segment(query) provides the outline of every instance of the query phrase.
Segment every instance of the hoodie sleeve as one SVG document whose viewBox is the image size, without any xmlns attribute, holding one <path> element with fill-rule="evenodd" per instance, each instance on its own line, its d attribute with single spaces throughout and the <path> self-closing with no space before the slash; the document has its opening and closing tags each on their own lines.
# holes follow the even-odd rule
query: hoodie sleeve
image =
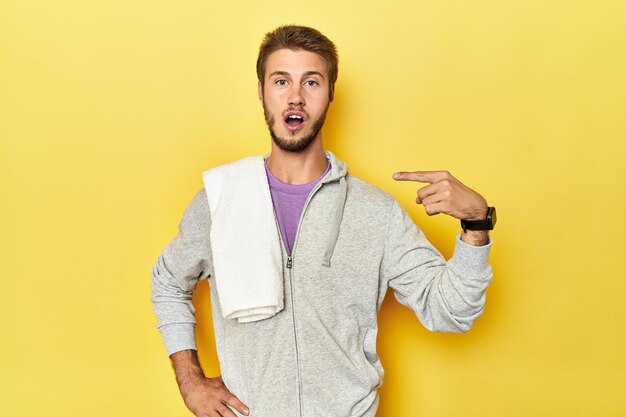
<svg viewBox="0 0 626 417">
<path fill-rule="evenodd" d="M 457 333 L 468 331 L 474 322 L 483 312 L 487 287 L 492 279 L 492 270 L 488 262 L 488 256 L 492 243 L 491 238 L 487 245 L 476 247 L 462 241 L 459 234 L 456 239 L 455 251 L 451 259 L 446 262 L 442 255 L 433 247 L 400 204 L 394 199 L 389 217 L 384 255 L 381 264 L 381 275 L 392 289 L 397 300 L 414 311 L 420 322 L 430 331 Z"/>
<path fill-rule="evenodd" d="M 186 209 L 179 225 L 179 232 L 161 253 L 151 271 L 151 286 L 152 294 L 151 299 L 158 327 L 169 355 L 181 350 L 192 349 L 197 350 L 195 339 L 195 312 L 192 302 L 192 293 L 196 286 L 198 280 L 208 278 L 211 271 L 209 234 L 210 226 L 209 210 L 205 190 L 201 189 L 196 194 L 190 205 Z"/>
</svg>

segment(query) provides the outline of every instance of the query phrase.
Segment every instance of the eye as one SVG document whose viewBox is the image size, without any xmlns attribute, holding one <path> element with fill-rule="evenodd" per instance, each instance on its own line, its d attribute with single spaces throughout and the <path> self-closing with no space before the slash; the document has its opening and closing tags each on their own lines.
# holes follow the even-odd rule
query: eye
<svg viewBox="0 0 626 417">
<path fill-rule="evenodd" d="M 287 81 L 283 79 L 279 79 L 275 81 L 275 85 L 276 84 L 280 86 L 283 86 L 287 85 Z"/>
<path fill-rule="evenodd" d="M 305 82 L 306 85 L 311 86 L 315 86 L 320 85 L 315 81 L 313 80 L 309 80 Z"/>
</svg>

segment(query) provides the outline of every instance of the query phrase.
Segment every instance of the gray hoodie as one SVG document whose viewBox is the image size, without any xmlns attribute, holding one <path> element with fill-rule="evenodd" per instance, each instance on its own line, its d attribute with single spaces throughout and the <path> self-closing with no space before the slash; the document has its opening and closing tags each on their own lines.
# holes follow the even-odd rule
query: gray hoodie
<svg viewBox="0 0 626 417">
<path fill-rule="evenodd" d="M 389 286 L 397 300 L 414 311 L 420 322 L 430 331 L 465 333 L 483 312 L 486 289 L 492 278 L 488 257 L 491 244 L 475 247 L 465 243 L 457 236 L 454 254 L 448 263 L 428 241 L 406 212 L 391 195 L 349 174 L 345 164 L 326 150 L 333 167 L 311 192 L 303 209 L 291 258 L 281 240 L 285 297 L 283 310 L 269 319 L 246 323 L 223 318 L 215 285 L 209 234 L 211 223 L 205 189 L 198 191 L 179 224 L 179 233 L 162 252 L 152 270 L 152 300 L 160 331 L 169 355 L 184 349 L 196 349 L 194 330 L 195 323 L 192 293 L 199 279 L 208 279 L 217 352 L 223 379 L 228 389 L 248 406 L 252 417 L 375 417 L 379 398 L 377 390 L 382 384 L 384 371 L 376 351 L 377 315 Z M 232 408 L 236 416 L 243 416 Z"/>
</svg>

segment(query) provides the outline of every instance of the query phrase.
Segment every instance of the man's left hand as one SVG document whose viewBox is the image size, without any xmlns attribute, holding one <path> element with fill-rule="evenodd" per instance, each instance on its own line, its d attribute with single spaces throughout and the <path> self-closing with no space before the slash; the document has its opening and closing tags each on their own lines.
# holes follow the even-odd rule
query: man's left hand
<svg viewBox="0 0 626 417">
<path fill-rule="evenodd" d="M 400 181 L 412 181 L 428 183 L 430 184 L 417 190 L 417 194 L 416 203 L 424 206 L 426 212 L 429 216 L 443 213 L 459 219 L 470 220 L 483 220 L 487 217 L 488 205 L 485 199 L 479 194 L 462 183 L 454 177 L 447 171 L 416 171 L 412 172 L 398 172 L 394 173 L 393 178 Z"/>
</svg>

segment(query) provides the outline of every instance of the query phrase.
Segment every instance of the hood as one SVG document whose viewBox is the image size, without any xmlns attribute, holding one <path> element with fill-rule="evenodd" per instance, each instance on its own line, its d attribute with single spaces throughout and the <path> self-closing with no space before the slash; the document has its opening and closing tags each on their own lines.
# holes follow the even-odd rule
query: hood
<svg viewBox="0 0 626 417">
<path fill-rule="evenodd" d="M 325 151 L 327 157 L 331 163 L 331 169 L 321 181 L 324 184 L 339 180 L 339 190 L 336 203 L 335 210 L 325 248 L 322 265 L 326 267 L 330 267 L 330 260 L 333 254 L 339 234 L 347 193 L 347 182 L 345 178 L 348 169 L 346 164 L 336 158 L 334 154 L 329 151 Z"/>
<path fill-rule="evenodd" d="M 320 187 L 335 181 L 339 181 L 339 190 L 336 201 L 334 213 L 331 222 L 331 227 L 326 242 L 323 257 L 322 265 L 326 267 L 330 267 L 330 261 L 334 252 L 340 229 L 347 193 L 347 182 L 345 178 L 348 171 L 347 165 L 336 157 L 331 151 L 325 150 L 326 157 L 331 162 L 331 169 L 320 181 Z M 271 152 L 263 157 L 267 158 Z"/>
</svg>

